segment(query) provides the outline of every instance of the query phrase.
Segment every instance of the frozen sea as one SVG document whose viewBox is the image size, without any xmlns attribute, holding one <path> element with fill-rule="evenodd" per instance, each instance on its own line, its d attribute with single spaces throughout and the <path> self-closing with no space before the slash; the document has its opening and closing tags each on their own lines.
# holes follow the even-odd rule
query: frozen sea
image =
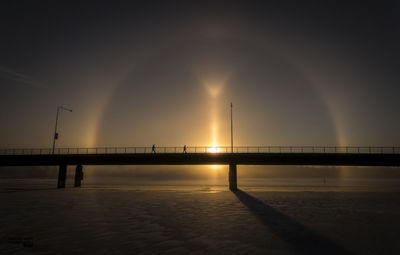
<svg viewBox="0 0 400 255">
<path fill-rule="evenodd" d="M 240 190 L 234 193 L 227 190 L 226 185 L 200 182 L 159 182 L 131 181 L 125 179 L 93 178 L 84 181 L 82 188 L 73 188 L 70 181 L 65 189 L 55 189 L 56 179 L 0 179 L 0 254 L 400 254 L 400 188 L 398 180 L 331 179 L 324 183 L 319 179 L 303 179 L 245 180 L 239 182 Z"/>
</svg>

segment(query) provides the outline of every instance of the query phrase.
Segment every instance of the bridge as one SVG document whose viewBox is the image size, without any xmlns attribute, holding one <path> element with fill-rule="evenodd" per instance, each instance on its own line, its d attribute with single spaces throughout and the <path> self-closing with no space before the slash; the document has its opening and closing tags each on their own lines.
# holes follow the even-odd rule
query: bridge
<svg viewBox="0 0 400 255">
<path fill-rule="evenodd" d="M 58 148 L 54 150 L 46 148 L 12 149 L 0 149 L 0 166 L 59 166 L 59 170 L 57 188 L 65 188 L 67 165 L 76 166 L 74 187 L 80 187 L 83 176 L 83 165 L 229 165 L 229 190 L 237 190 L 237 165 L 309 165 L 332 166 L 400 166 L 400 147 L 367 147 L 333 146 L 329 147 L 313 146 L 238 146 L 232 147 L 225 146 L 221 147 L 108 147 L 86 148 Z"/>
</svg>

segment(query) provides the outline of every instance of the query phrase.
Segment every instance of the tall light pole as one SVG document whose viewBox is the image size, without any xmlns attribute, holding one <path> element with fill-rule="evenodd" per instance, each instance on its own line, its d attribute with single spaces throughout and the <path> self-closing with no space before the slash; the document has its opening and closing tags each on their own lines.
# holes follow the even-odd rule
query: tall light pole
<svg viewBox="0 0 400 255">
<path fill-rule="evenodd" d="M 232 191 L 237 191 L 237 166 L 236 162 L 230 162 L 229 165 L 229 189 Z M 231 152 L 233 156 L 233 154 L 233 113 L 233 106 L 232 101 L 230 106 L 231 108 Z"/>
<path fill-rule="evenodd" d="M 55 145 L 56 141 L 58 138 L 57 128 L 58 122 L 59 112 L 60 110 L 64 110 L 67 111 L 72 112 L 72 109 L 65 108 L 65 107 L 60 106 L 58 107 L 57 108 L 57 112 L 56 117 L 55 128 L 53 140 L 52 154 L 54 154 L 55 149 Z"/>
<path fill-rule="evenodd" d="M 233 106 L 232 101 L 230 105 L 231 109 L 231 153 L 233 153 Z"/>
</svg>

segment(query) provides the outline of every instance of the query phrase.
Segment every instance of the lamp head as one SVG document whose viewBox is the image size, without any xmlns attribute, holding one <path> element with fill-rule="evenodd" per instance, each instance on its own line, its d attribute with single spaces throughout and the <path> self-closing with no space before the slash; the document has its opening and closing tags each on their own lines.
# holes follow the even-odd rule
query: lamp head
<svg viewBox="0 0 400 255">
<path fill-rule="evenodd" d="M 59 106 L 58 109 L 66 110 L 67 111 L 72 112 L 72 109 L 69 109 L 62 106 Z"/>
</svg>

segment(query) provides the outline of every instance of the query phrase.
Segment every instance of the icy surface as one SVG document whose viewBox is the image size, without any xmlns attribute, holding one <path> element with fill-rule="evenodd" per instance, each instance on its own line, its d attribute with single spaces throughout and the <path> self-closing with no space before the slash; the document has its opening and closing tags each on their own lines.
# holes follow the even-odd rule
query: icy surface
<svg viewBox="0 0 400 255">
<path fill-rule="evenodd" d="M 17 188 L 3 186 L 0 190 L 0 254 L 198 254 L 398 254 L 400 233 L 400 193 L 394 191 L 386 192 L 348 191 L 287 191 L 245 188 L 235 193 L 226 190 L 225 186 L 212 187 L 144 186 L 95 186 L 77 188 L 53 189 L 54 179 L 52 185 Z"/>
</svg>

